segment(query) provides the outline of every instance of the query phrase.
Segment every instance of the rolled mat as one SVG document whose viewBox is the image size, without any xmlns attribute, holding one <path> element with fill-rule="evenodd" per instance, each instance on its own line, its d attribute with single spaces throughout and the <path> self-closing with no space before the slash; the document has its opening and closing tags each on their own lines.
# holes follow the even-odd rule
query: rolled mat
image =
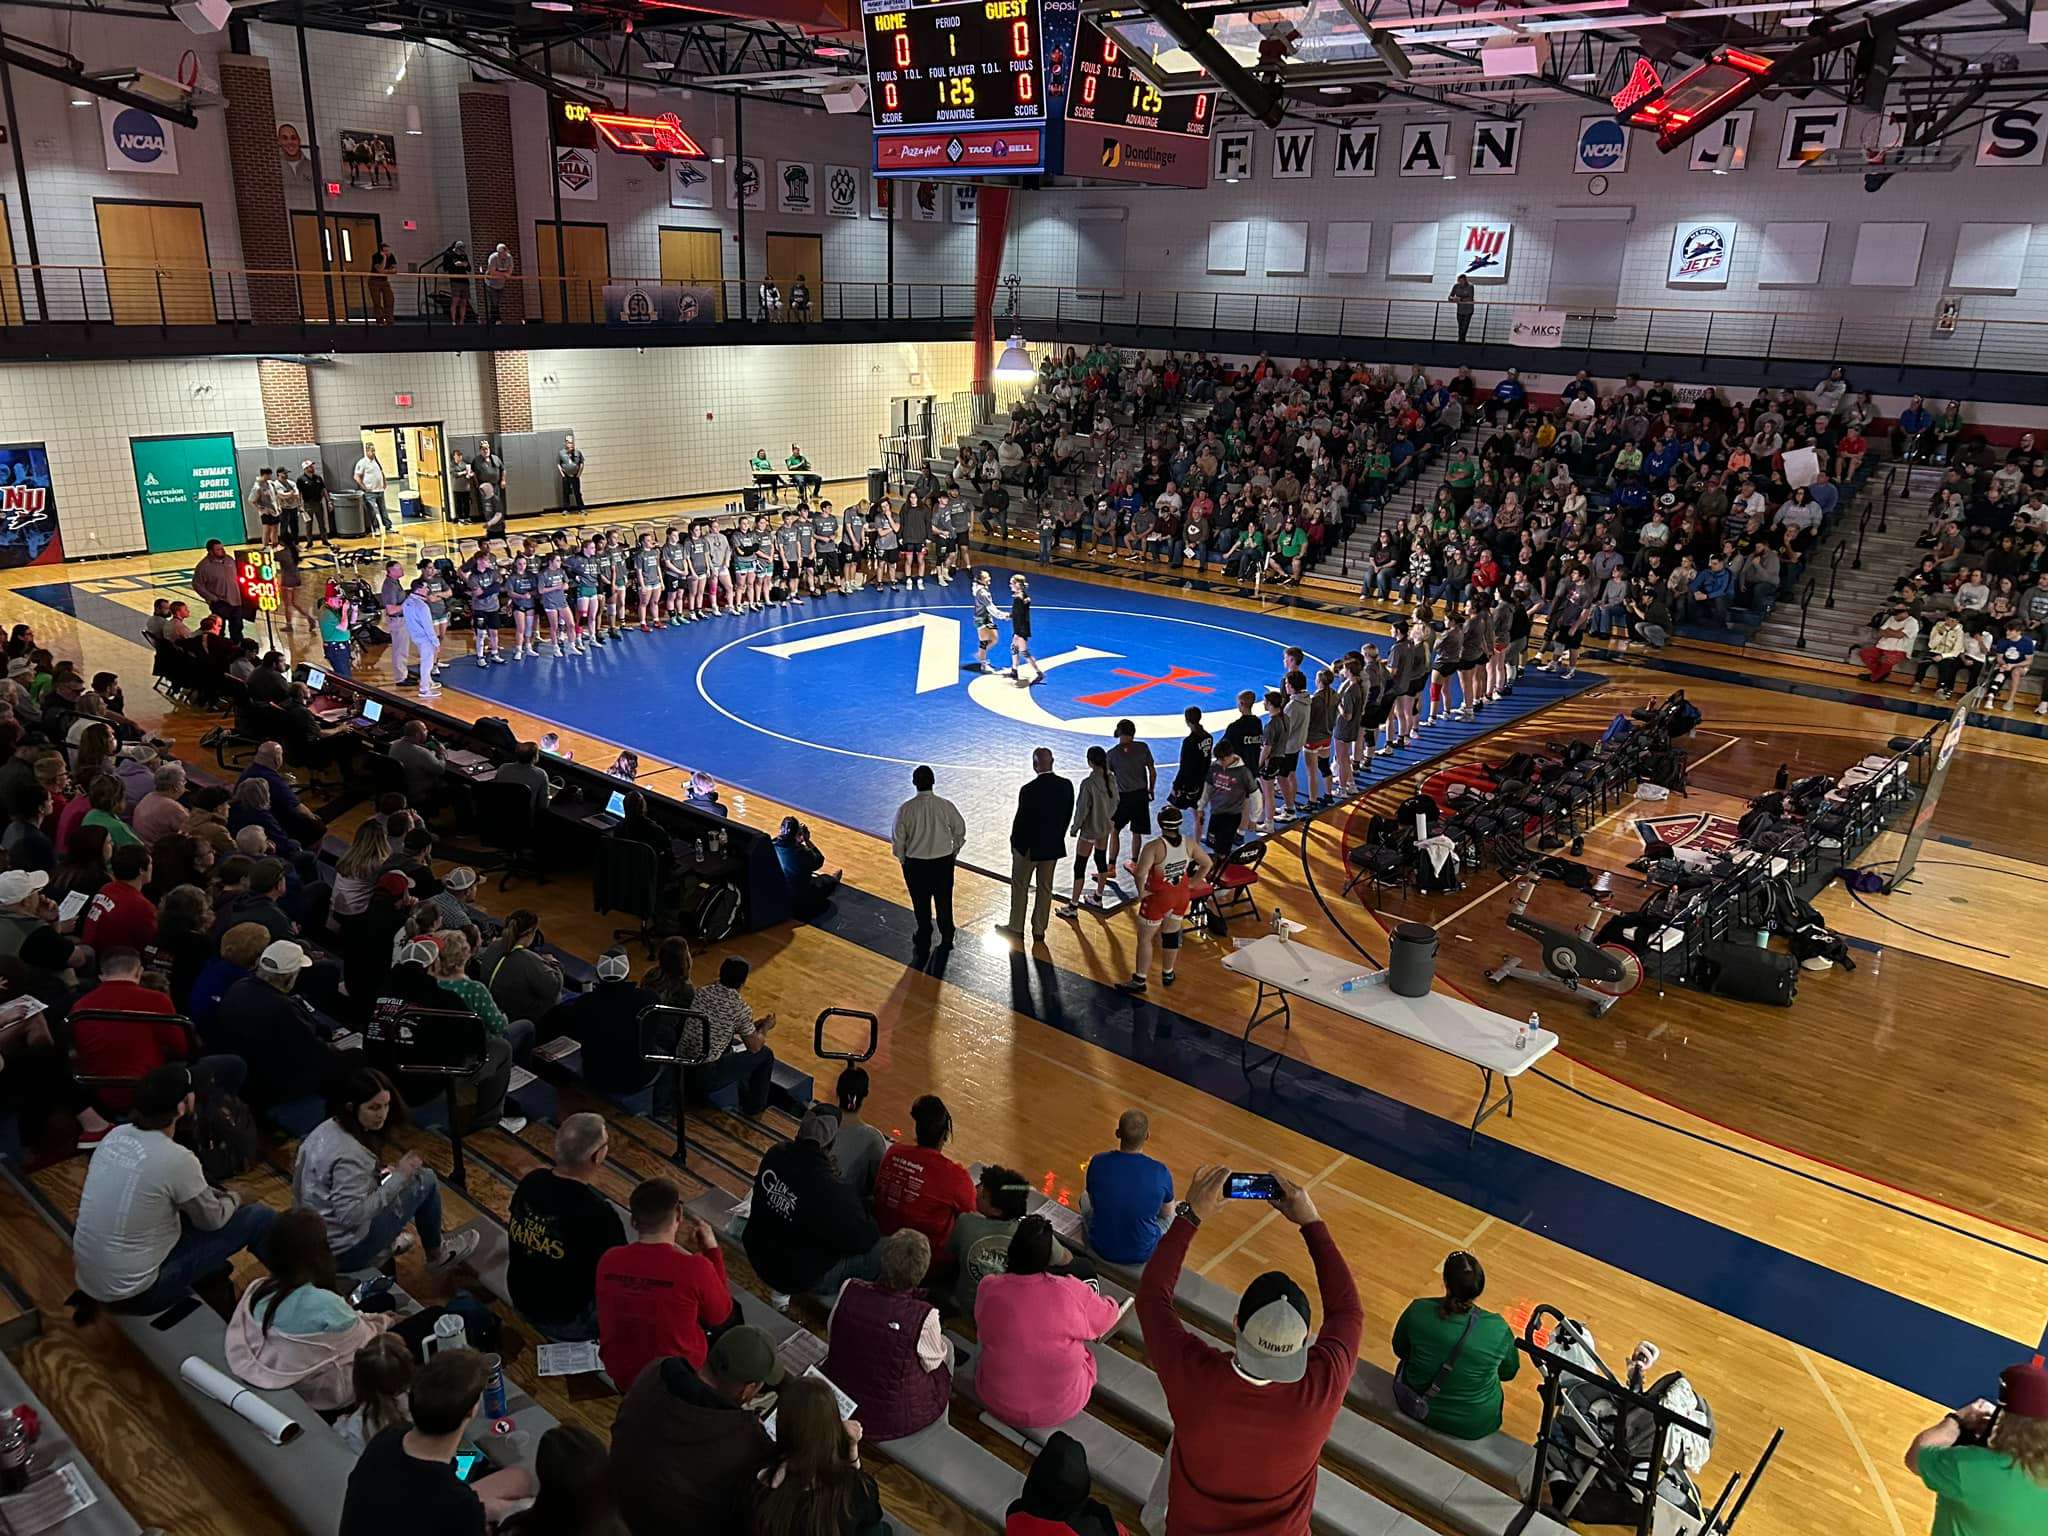
<svg viewBox="0 0 2048 1536">
<path fill-rule="evenodd" d="M 187 1356 L 180 1365 L 180 1375 L 191 1386 L 227 1407 L 253 1426 L 273 1444 L 283 1445 L 297 1438 L 302 1431 L 302 1426 L 264 1401 L 245 1385 L 196 1356 Z"/>
</svg>

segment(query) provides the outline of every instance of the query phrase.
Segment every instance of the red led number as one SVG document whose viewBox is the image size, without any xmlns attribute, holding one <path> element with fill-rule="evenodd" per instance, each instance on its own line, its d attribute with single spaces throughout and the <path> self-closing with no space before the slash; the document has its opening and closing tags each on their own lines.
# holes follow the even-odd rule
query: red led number
<svg viewBox="0 0 2048 1536">
<path fill-rule="evenodd" d="M 1011 40 L 1012 56 L 1017 59 L 1025 59 L 1031 56 L 1031 36 L 1028 22 L 1024 20 L 1013 21 Z"/>
<path fill-rule="evenodd" d="M 1204 119 L 1207 114 L 1209 97 L 1205 94 L 1195 95 L 1192 116 L 1193 121 L 1198 122 Z"/>
<path fill-rule="evenodd" d="M 1112 65 L 1116 63 L 1119 57 L 1119 49 L 1117 44 L 1105 36 L 1102 51 L 1102 64 L 1107 65 Z"/>
<path fill-rule="evenodd" d="M 1092 105 L 1096 99 L 1097 89 L 1097 76 L 1090 74 L 1083 77 L 1083 83 L 1081 93 L 1081 100 L 1084 105 Z"/>
<path fill-rule="evenodd" d="M 896 68 L 908 68 L 911 63 L 911 40 L 906 32 L 898 32 L 894 39 L 894 55 Z"/>
<path fill-rule="evenodd" d="M 1020 103 L 1030 103 L 1034 98 L 1034 89 L 1031 76 L 1028 72 L 1017 74 L 1017 98 Z"/>
<path fill-rule="evenodd" d="M 885 82 L 883 89 L 883 97 L 885 110 L 893 112 L 900 109 L 900 95 L 898 87 L 894 82 Z"/>
</svg>

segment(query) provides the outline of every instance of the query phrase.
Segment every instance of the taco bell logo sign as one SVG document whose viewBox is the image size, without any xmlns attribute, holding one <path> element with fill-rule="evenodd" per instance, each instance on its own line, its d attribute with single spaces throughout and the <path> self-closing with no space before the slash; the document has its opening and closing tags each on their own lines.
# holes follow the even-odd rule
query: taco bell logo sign
<svg viewBox="0 0 2048 1536">
<path fill-rule="evenodd" d="M 170 127 L 149 111 L 102 101 L 101 116 L 107 170 L 168 174 L 177 174 L 176 144 Z"/>
</svg>

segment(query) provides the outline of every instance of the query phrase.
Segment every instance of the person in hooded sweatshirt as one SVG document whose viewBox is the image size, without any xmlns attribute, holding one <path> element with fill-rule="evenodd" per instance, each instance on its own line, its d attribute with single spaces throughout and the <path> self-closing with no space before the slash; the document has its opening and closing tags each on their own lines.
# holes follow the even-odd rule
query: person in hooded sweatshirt
<svg viewBox="0 0 2048 1536">
<path fill-rule="evenodd" d="M 1061 1430 L 1049 1437 L 1031 1466 L 1020 1496 L 1009 1505 L 1003 1536 L 1124 1536 L 1124 1530 L 1101 1501 L 1092 1497 L 1090 1471 L 1084 1446 Z"/>
<path fill-rule="evenodd" d="M 754 1181 L 744 1243 L 749 1262 L 761 1280 L 779 1292 L 834 1296 L 847 1279 L 873 1279 L 878 1273 L 881 1233 L 864 1208 L 859 1192 L 841 1178 L 830 1149 L 838 1124 L 830 1115 L 810 1113 L 801 1121 L 795 1138 L 772 1149 L 762 1159 Z"/>
</svg>

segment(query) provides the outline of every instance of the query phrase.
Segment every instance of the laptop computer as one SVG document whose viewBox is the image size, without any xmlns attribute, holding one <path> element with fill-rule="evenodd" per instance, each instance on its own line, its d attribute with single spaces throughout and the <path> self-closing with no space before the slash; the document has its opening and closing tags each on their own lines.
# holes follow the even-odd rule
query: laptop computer
<svg viewBox="0 0 2048 1536">
<path fill-rule="evenodd" d="M 363 701 L 362 712 L 347 723 L 359 729 L 367 729 L 378 724 L 381 719 L 383 708 L 381 701 L 371 699 Z"/>
<path fill-rule="evenodd" d="M 613 791 L 608 798 L 604 811 L 583 817 L 585 823 L 601 830 L 609 830 L 617 825 L 623 820 L 625 812 L 624 791 Z"/>
<path fill-rule="evenodd" d="M 317 694 L 324 689 L 327 678 L 325 673 L 321 669 L 309 667 L 305 675 L 305 684 L 312 693 Z"/>
</svg>

